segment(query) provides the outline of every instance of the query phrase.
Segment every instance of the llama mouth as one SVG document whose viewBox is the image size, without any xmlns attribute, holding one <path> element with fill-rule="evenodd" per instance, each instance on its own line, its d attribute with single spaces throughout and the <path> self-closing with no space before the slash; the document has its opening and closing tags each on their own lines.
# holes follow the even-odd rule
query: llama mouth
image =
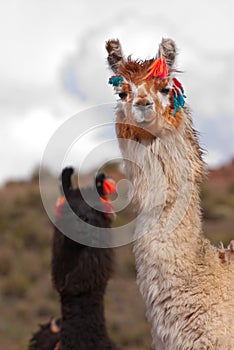
<svg viewBox="0 0 234 350">
<path fill-rule="evenodd" d="M 133 110 L 133 117 L 136 124 L 142 127 L 142 126 L 146 126 L 150 124 L 155 118 L 154 110 L 153 110 L 152 106 L 147 106 L 141 107 L 143 106 L 139 106 Z"/>
<path fill-rule="evenodd" d="M 152 113 L 145 113 L 137 114 L 134 116 L 134 120 L 137 125 L 141 127 L 144 126 L 149 126 L 155 119 L 155 114 L 151 112 Z"/>
<path fill-rule="evenodd" d="M 147 127 L 152 123 L 154 119 L 149 119 L 151 120 L 145 120 L 138 122 L 136 122 L 137 126 L 139 126 L 141 128 Z"/>
<path fill-rule="evenodd" d="M 142 112 L 146 111 L 153 110 L 153 103 L 150 103 L 146 105 L 141 105 L 136 103 L 132 105 L 134 106 L 133 107 L 138 109 L 139 110 L 144 111 Z"/>
<path fill-rule="evenodd" d="M 155 115 L 151 112 L 153 111 L 150 111 L 146 113 L 139 112 L 141 113 L 135 113 L 134 118 L 135 123 L 142 126 L 143 125 L 148 125 L 155 119 Z"/>
</svg>

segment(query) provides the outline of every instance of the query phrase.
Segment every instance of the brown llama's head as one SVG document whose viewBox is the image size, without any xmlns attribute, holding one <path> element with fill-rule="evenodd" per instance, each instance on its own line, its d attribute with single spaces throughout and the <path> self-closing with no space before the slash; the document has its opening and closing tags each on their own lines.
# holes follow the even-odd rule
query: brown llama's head
<svg viewBox="0 0 234 350">
<path fill-rule="evenodd" d="M 110 67 L 115 75 L 110 78 L 109 83 L 113 85 L 120 98 L 117 104 L 117 129 L 118 137 L 128 139 L 136 140 L 140 142 L 153 139 L 158 136 L 162 137 L 168 133 L 178 130 L 183 123 L 184 98 L 185 98 L 182 86 L 175 76 L 176 70 L 174 66 L 177 53 L 176 45 L 172 39 L 162 39 L 157 56 L 154 58 L 143 61 L 139 60 L 133 60 L 129 56 L 126 60 L 122 53 L 121 45 L 118 40 L 109 40 L 106 44 L 108 55 L 107 59 Z"/>
</svg>

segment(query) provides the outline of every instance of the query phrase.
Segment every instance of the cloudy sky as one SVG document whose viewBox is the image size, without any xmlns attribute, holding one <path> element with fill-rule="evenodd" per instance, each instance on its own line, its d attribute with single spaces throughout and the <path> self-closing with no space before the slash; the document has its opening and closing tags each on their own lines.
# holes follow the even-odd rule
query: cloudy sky
<svg viewBox="0 0 234 350">
<path fill-rule="evenodd" d="M 143 58 L 154 56 L 162 37 L 171 37 L 176 41 L 179 51 L 177 66 L 184 71 L 180 78 L 186 90 L 187 100 L 193 112 L 194 123 L 201 133 L 201 145 L 207 149 L 206 160 L 211 167 L 227 162 L 234 154 L 234 104 L 231 99 L 234 95 L 234 42 L 232 38 L 234 9 L 233 0 L 224 0 L 169 1 L 146 0 L 142 3 L 136 0 L 112 2 L 105 0 L 96 2 L 89 0 L 84 1 L 72 0 L 8 0 L 0 4 L 0 37 L 1 47 L 0 70 L 0 116 L 1 120 L 0 137 L 1 146 L 0 151 L 1 162 L 0 183 L 13 178 L 27 177 L 39 163 L 48 144 L 56 131 L 74 115 L 78 113 L 81 129 L 85 129 L 86 123 L 85 109 L 94 108 L 92 114 L 94 119 L 100 117 L 100 108 L 95 107 L 108 103 L 113 104 L 115 99 L 107 82 L 109 74 L 106 63 L 105 42 L 108 38 L 120 38 L 125 54 Z M 79 166 L 79 161 L 86 151 L 90 152 L 106 135 L 105 131 L 96 135 L 89 131 L 85 137 L 80 137 L 80 144 L 69 148 L 74 158 L 74 165 Z M 119 155 L 114 147 L 107 147 L 109 160 Z M 63 157 L 72 161 L 71 156 L 67 155 Z M 103 152 L 99 152 L 100 162 Z"/>
</svg>

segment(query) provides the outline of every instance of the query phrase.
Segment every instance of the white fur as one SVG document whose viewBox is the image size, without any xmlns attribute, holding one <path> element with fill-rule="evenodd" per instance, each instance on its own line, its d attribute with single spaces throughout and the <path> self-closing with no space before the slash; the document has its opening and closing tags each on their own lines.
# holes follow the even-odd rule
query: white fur
<svg viewBox="0 0 234 350">
<path fill-rule="evenodd" d="M 147 307 L 147 318 L 152 324 L 152 333 L 155 349 L 168 350 L 207 349 L 224 350 L 230 350 L 234 348 L 234 282 L 233 265 L 221 263 L 216 249 L 209 244 L 201 235 L 199 192 L 195 179 L 196 167 L 200 166 L 200 160 L 196 159 L 192 144 L 181 135 L 185 131 L 182 127 L 180 131 L 164 139 L 157 138 L 152 144 L 145 146 L 136 142 L 129 141 L 121 146 L 124 157 L 133 160 L 126 163 L 126 173 L 133 185 L 134 199 L 138 206 L 139 210 L 135 235 L 134 253 L 136 258 L 137 276 L 137 282 Z"/>
<path fill-rule="evenodd" d="M 157 95 L 160 101 L 163 108 L 163 110 L 164 112 L 169 103 L 169 100 L 168 95 L 163 94 L 159 91 L 158 90 Z"/>
<path fill-rule="evenodd" d="M 145 87 L 145 83 L 139 84 L 137 87 L 135 84 L 131 83 L 131 87 L 134 97 L 132 103 L 132 110 L 134 117 L 134 121 L 137 123 L 141 123 L 149 119 L 152 119 L 153 114 L 155 111 L 154 101 L 152 97 L 147 91 Z M 137 106 L 137 102 L 138 103 L 140 98 L 145 98 L 150 103 L 152 103 L 152 106 L 145 107 L 143 106 Z"/>
<path fill-rule="evenodd" d="M 234 350 L 234 269 L 233 262 L 211 245 L 202 235 L 199 190 L 199 184 L 204 170 L 204 166 L 196 136 L 193 129 L 188 109 L 180 111 L 180 117 L 174 127 L 168 118 L 167 113 L 163 113 L 169 102 L 168 97 L 160 95 L 152 85 L 152 90 L 150 94 L 154 100 L 153 123 L 150 122 L 154 129 L 155 140 L 135 137 L 140 143 L 133 141 L 125 142 L 122 138 L 118 141 L 125 160 L 126 174 L 133 186 L 133 197 L 138 213 L 134 247 L 137 271 L 137 282 L 147 308 L 147 317 L 152 325 L 152 335 L 155 349 L 160 350 Z M 173 69 L 177 52 L 175 42 L 170 39 L 163 39 L 159 47 L 159 56 L 165 56 L 168 67 Z M 142 115 L 136 115 L 129 103 L 122 103 L 117 105 L 117 121 L 121 123 L 134 124 L 133 117 L 137 120 L 141 119 Z M 138 92 L 134 86 L 132 90 L 136 98 Z M 129 132 L 129 138 L 135 138 Z"/>
</svg>

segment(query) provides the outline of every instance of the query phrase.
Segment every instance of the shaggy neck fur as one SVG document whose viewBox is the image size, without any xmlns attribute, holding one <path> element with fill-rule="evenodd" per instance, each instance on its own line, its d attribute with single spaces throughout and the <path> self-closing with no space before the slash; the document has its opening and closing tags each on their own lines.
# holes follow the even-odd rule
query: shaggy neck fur
<svg viewBox="0 0 234 350">
<path fill-rule="evenodd" d="M 223 276 L 225 275 L 225 268 L 230 269 L 220 259 L 217 250 L 201 235 L 201 214 L 199 194 L 199 188 L 204 170 L 204 166 L 196 135 L 189 122 L 180 127 L 180 132 L 163 138 L 156 138 L 141 144 L 136 142 L 120 142 L 121 149 L 124 157 L 132 161 L 125 161 L 126 173 L 133 185 L 133 200 L 138 208 L 138 216 L 135 235 L 134 251 L 136 260 L 137 274 L 137 282 L 147 307 L 147 318 L 152 324 L 152 337 L 157 350 L 214 349 L 232 349 L 231 340 L 224 339 L 224 335 L 232 321 L 225 302 L 226 288 L 234 296 L 231 284 L 224 286 Z M 222 307 L 224 315 L 215 319 L 214 315 L 219 314 Z M 217 275 L 220 279 L 217 284 Z M 222 326 L 225 318 L 225 327 Z"/>
<path fill-rule="evenodd" d="M 52 275 L 54 285 L 60 295 L 62 316 L 61 333 L 61 350 L 73 350 L 104 349 L 117 350 L 118 348 L 110 339 L 106 329 L 104 313 L 104 296 L 107 283 L 111 275 L 113 267 L 113 253 L 112 249 L 102 249 L 87 247 L 71 240 L 55 229 L 53 246 Z"/>
<path fill-rule="evenodd" d="M 62 311 L 63 319 L 61 333 L 61 349 L 66 350 L 77 349 L 81 350 L 92 349 L 117 349 L 108 337 L 106 329 L 104 313 L 104 296 L 102 291 L 91 291 L 93 292 L 78 296 L 62 295 L 61 298 Z"/>
</svg>

